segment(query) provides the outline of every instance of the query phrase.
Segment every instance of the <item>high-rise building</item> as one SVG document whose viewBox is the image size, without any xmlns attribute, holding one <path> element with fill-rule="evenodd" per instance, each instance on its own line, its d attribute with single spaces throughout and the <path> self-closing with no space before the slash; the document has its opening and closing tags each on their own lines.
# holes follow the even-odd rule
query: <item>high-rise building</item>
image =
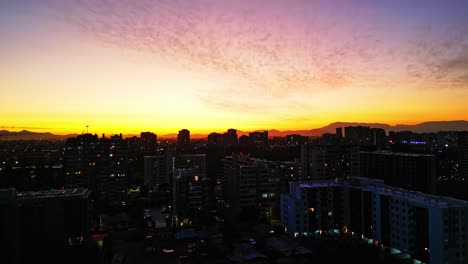
<svg viewBox="0 0 468 264">
<path fill-rule="evenodd" d="M 341 141 L 343 138 L 343 130 L 340 126 L 339 128 L 336 128 L 336 137 Z"/>
<path fill-rule="evenodd" d="M 292 146 L 298 146 L 306 142 L 307 141 L 307 137 L 297 134 L 291 134 L 286 136 L 287 145 Z"/>
<path fill-rule="evenodd" d="M 239 137 L 239 145 L 245 147 L 249 145 L 250 145 L 250 140 L 249 136 L 245 135 L 243 135 Z"/>
<path fill-rule="evenodd" d="M 99 154 L 98 154 L 100 146 L 99 143 L 99 139 L 97 135 L 88 134 L 84 134 L 73 138 L 67 138 L 65 146 L 64 165 L 66 176 L 66 185 L 70 188 L 88 188 L 92 190 L 97 190 L 96 185 L 97 185 L 96 178 L 96 165 L 98 162 Z"/>
<path fill-rule="evenodd" d="M 166 155 L 157 155 L 153 156 L 144 156 L 144 184 L 151 187 L 156 185 L 158 186 L 169 183 L 168 169 L 170 169 L 169 165 L 166 158 Z"/>
<path fill-rule="evenodd" d="M 102 138 L 100 141 L 100 148 L 97 165 L 97 182 L 98 180 L 97 190 L 101 197 L 105 198 L 110 203 L 116 203 L 127 200 L 127 173 L 128 169 L 127 148 L 126 143 L 122 138 L 122 134 L 113 136 L 109 138 Z"/>
<path fill-rule="evenodd" d="M 69 189 L 26 192 L 17 193 L 13 188 L 6 190 L 0 190 L 1 202 L 0 210 L 8 209 L 8 214 L 2 216 L 2 229 L 7 229 L 6 236 L 2 235 L 2 243 L 7 242 L 5 249 L 9 249 L 6 256 L 7 263 L 28 263 L 32 262 L 51 263 L 71 263 L 76 256 L 86 257 L 87 249 L 86 245 L 90 237 L 90 216 L 89 211 L 91 207 L 90 191 L 86 189 Z M 6 257 L 2 255 L 2 261 Z M 10 225 L 5 228 L 4 224 Z"/>
<path fill-rule="evenodd" d="M 21 253 L 20 246 L 20 238 L 19 234 L 20 230 L 19 215 L 19 207 L 17 197 L 17 193 L 15 189 L 11 188 L 12 189 L 0 189 L 0 235 L 0 248 L 2 248 L 2 262 L 7 263 L 21 263 L 20 254 Z"/>
<path fill-rule="evenodd" d="M 186 129 L 183 129 L 179 131 L 177 139 L 177 142 L 179 146 L 185 147 L 189 145 L 190 145 L 190 131 Z"/>
<path fill-rule="evenodd" d="M 102 137 L 100 140 L 97 135 L 86 134 L 67 139 L 64 159 L 67 188 L 89 188 L 94 192 L 94 196 L 110 203 L 117 203 L 126 199 L 127 191 L 127 175 L 128 163 L 126 142 L 122 139 L 122 135 L 116 135 L 109 138 Z"/>
<path fill-rule="evenodd" d="M 237 130 L 235 129 L 228 129 L 226 133 L 224 135 L 224 144 L 227 146 L 234 146 L 238 145 L 238 139 Z"/>
<path fill-rule="evenodd" d="M 210 133 L 207 138 L 208 142 L 208 146 L 213 147 L 217 147 L 224 146 L 225 137 L 223 134 L 217 133 Z"/>
<path fill-rule="evenodd" d="M 184 217 L 188 216 L 189 210 L 200 210 L 204 209 L 207 205 L 208 195 L 208 182 L 206 177 L 198 175 L 193 168 L 187 168 L 185 169 L 177 169 L 175 172 L 173 182 L 173 209 L 178 217 Z"/>
<path fill-rule="evenodd" d="M 174 174 L 177 169 L 193 169 L 194 173 L 201 177 L 205 177 L 206 175 L 206 154 L 177 154 L 173 159 L 173 170 Z"/>
<path fill-rule="evenodd" d="M 142 152 L 147 153 L 152 153 L 156 151 L 157 145 L 157 135 L 151 132 L 141 132 L 140 135 L 141 144 Z"/>
<path fill-rule="evenodd" d="M 460 178 L 464 179 L 465 182 L 468 181 L 468 131 L 463 131 L 465 132 L 459 132 L 458 137 L 458 144 L 460 160 L 459 165 L 460 163 L 459 168 Z"/>
<path fill-rule="evenodd" d="M 239 213 L 248 210 L 256 210 L 262 216 L 271 221 L 278 219 L 279 213 L 279 195 L 281 190 L 281 180 L 285 175 L 282 174 L 286 171 L 281 168 L 281 164 L 275 162 L 259 159 L 251 158 L 248 156 L 234 155 L 236 156 L 228 156 L 223 159 L 224 183 L 224 189 L 226 201 L 235 213 Z"/>
<path fill-rule="evenodd" d="M 344 178 L 352 176 L 359 176 L 359 147 L 351 145 L 321 145 L 303 144 L 301 147 L 301 176 L 302 180 L 320 180 L 327 179 Z"/>
<path fill-rule="evenodd" d="M 391 254 L 401 254 L 412 258 L 419 263 L 468 263 L 468 249 L 466 242 L 468 223 L 468 202 L 445 197 L 440 197 L 384 185 L 383 180 L 361 178 L 357 177 L 346 181 L 290 182 L 289 194 L 281 194 L 281 224 L 286 228 L 288 233 L 296 235 L 305 233 L 340 232 L 351 234 L 376 245 L 388 248 Z"/>
<path fill-rule="evenodd" d="M 357 145 L 371 145 L 373 140 L 373 134 L 371 128 L 366 126 L 348 126 L 350 127 L 345 127 L 345 138 L 349 143 Z"/>
<path fill-rule="evenodd" d="M 364 126 L 350 126 L 345 128 L 345 138 L 348 143 L 361 146 L 374 146 L 379 149 L 385 148 L 387 144 L 387 139 L 386 134 L 384 129 L 380 128 L 372 128 Z M 337 131 L 337 135 L 339 138 L 339 134 L 342 134 L 342 131 Z"/>
<path fill-rule="evenodd" d="M 268 131 L 263 131 L 265 132 L 253 132 L 249 133 L 249 139 L 251 143 L 252 144 L 258 147 L 263 147 L 268 146 Z"/>
<path fill-rule="evenodd" d="M 436 155 L 426 154 L 404 153 L 398 153 L 386 151 L 360 151 L 361 176 L 363 177 L 383 179 L 386 185 L 424 192 L 424 193 L 435 194 L 435 185 L 437 169 Z"/>
</svg>

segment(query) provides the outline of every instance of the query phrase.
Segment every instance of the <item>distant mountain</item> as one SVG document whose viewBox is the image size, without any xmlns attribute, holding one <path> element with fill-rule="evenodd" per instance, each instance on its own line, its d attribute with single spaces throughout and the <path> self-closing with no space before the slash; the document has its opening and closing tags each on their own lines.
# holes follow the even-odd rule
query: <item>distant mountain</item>
<svg viewBox="0 0 468 264">
<path fill-rule="evenodd" d="M 5 130 L 1 130 L 0 133 L 0 140 L 62 140 L 67 138 L 76 136 L 76 134 L 62 135 L 56 135 L 49 132 L 33 132 L 26 130 L 24 130 L 16 132 L 12 132 Z"/>
<path fill-rule="evenodd" d="M 442 131 L 461 131 L 468 130 L 468 121 L 460 120 L 455 121 L 431 121 L 413 125 L 401 125 L 399 124 L 394 126 L 382 123 L 371 123 L 349 122 L 335 122 L 323 127 L 309 130 L 287 130 L 283 131 L 275 130 L 267 130 L 269 134 L 269 137 L 282 137 L 293 134 L 299 134 L 305 136 L 320 136 L 326 133 L 336 133 L 336 128 L 342 127 L 343 128 L 350 126 L 366 126 L 374 128 L 380 128 L 385 129 L 386 132 L 393 131 L 412 131 L 418 133 L 428 133 Z M 191 138 L 206 138 L 208 135 L 196 134 L 191 136 Z M 238 136 L 247 135 L 251 132 L 247 131 L 242 131 L 238 130 L 237 132 Z M 162 138 L 176 138 L 177 134 L 162 135 Z M 257 131 L 266 131 L 264 130 L 254 130 Z"/>
<path fill-rule="evenodd" d="M 468 130 L 468 121 L 460 120 L 454 121 L 434 121 L 426 122 L 415 125 L 397 125 L 391 128 L 394 131 L 412 131 L 418 133 L 428 133 L 442 131 L 464 131 Z"/>
<path fill-rule="evenodd" d="M 288 130 L 284 131 L 274 130 L 267 130 L 270 137 L 283 137 L 292 134 L 299 134 L 305 136 L 320 136 L 326 133 L 335 133 L 337 128 L 351 126 L 366 126 L 374 128 L 382 128 L 387 131 L 412 131 L 418 133 L 428 133 L 442 131 L 468 131 L 468 121 L 462 120 L 457 120 L 455 121 L 431 121 L 413 125 L 408 125 L 400 124 L 393 126 L 382 123 L 370 123 L 348 122 L 335 122 L 323 127 L 309 130 Z M 34 139 L 39 140 L 44 139 L 53 140 L 51 139 L 62 140 L 70 137 L 74 137 L 78 134 L 61 135 L 57 135 L 47 132 L 43 132 L 43 133 L 24 130 L 17 132 L 12 132 L 5 130 L 0 130 L 0 140 L 25 140 Z M 197 139 L 206 138 L 208 134 L 191 134 L 191 139 Z M 171 134 L 162 135 L 158 138 L 177 138 L 176 132 Z M 250 131 L 242 131 L 238 130 L 238 136 L 249 135 Z M 124 137 L 134 136 L 136 135 L 124 135 Z M 258 131 L 266 131 L 264 130 L 255 130 Z"/>
<path fill-rule="evenodd" d="M 385 129 L 386 132 L 393 131 L 397 132 L 402 131 L 411 131 L 417 133 L 428 133 L 442 131 L 463 131 L 468 130 L 468 121 L 460 120 L 454 121 L 431 121 L 413 125 L 402 125 L 400 124 L 393 126 L 387 124 L 379 123 L 369 123 L 347 122 L 336 122 L 326 126 L 320 128 L 309 130 L 291 131 L 287 131 L 291 133 L 293 132 L 306 136 L 320 136 L 326 133 L 336 133 L 336 128 L 342 127 L 343 128 L 349 126 L 366 126 L 374 128 L 380 128 Z"/>
</svg>

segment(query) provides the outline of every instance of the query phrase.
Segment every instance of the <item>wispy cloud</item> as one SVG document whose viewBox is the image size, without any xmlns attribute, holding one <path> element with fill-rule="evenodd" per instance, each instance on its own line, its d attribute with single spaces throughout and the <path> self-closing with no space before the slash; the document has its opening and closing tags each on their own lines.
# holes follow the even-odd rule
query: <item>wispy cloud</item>
<svg viewBox="0 0 468 264">
<path fill-rule="evenodd" d="M 436 29 L 433 22 L 423 19 L 398 30 L 400 36 L 392 36 L 395 30 L 393 21 L 386 17 L 381 9 L 370 7 L 363 8 L 352 4 L 338 4 L 332 9 L 324 8 L 324 1 L 228 1 L 140 0 L 136 1 L 81 0 L 70 2 L 56 2 L 50 7 L 61 12 L 61 18 L 80 30 L 87 37 L 102 44 L 144 52 L 159 62 L 196 71 L 218 72 L 243 81 L 247 86 L 238 88 L 236 97 L 227 87 L 199 95 L 200 100 L 215 107 L 241 107 L 252 99 L 247 89 L 253 89 L 267 95 L 263 99 L 270 97 L 285 99 L 294 94 L 312 95 L 325 89 L 339 89 L 345 87 L 390 87 L 407 85 L 413 87 L 440 89 L 452 88 L 467 89 L 468 84 L 465 80 L 468 67 L 468 31 L 466 24 L 462 26 L 442 25 Z M 468 21 L 465 16 L 459 24 Z"/>
</svg>

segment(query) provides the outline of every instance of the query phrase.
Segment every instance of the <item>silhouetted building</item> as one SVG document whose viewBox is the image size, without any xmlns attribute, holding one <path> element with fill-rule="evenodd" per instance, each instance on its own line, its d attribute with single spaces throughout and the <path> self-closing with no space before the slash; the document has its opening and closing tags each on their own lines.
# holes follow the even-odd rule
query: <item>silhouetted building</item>
<svg viewBox="0 0 468 264">
<path fill-rule="evenodd" d="M 350 127 L 345 127 L 345 138 L 347 141 L 349 143 L 357 145 L 371 145 L 373 140 L 373 135 L 372 131 L 370 127 L 360 126 L 348 126 Z"/>
<path fill-rule="evenodd" d="M 351 145 L 321 145 L 303 144 L 301 147 L 301 174 L 302 180 L 318 180 L 340 178 L 344 178 L 352 176 L 359 176 L 359 147 Z"/>
<path fill-rule="evenodd" d="M 98 139 L 97 135 L 86 134 L 67 139 L 64 159 L 67 188 L 88 188 L 95 192 L 94 195 L 110 203 L 117 203 L 126 199 L 127 191 L 127 177 L 128 163 L 126 142 L 123 140 L 121 135 L 116 135 L 109 138 L 104 138 Z"/>
<path fill-rule="evenodd" d="M 268 146 L 268 131 L 263 131 L 265 132 L 253 132 L 249 133 L 249 137 L 251 144 L 252 144 L 259 147 L 263 147 Z"/>
<path fill-rule="evenodd" d="M 184 169 L 177 169 L 174 174 L 173 185 L 173 209 L 178 217 L 187 217 L 189 214 L 189 210 L 200 210 L 204 209 L 207 205 L 208 199 L 208 188 L 209 186 L 206 177 L 198 175 L 193 168 L 188 168 Z"/>
<path fill-rule="evenodd" d="M 357 177 L 346 181 L 290 182 L 289 194 L 281 194 L 281 224 L 286 228 L 287 232 L 294 235 L 332 233 L 342 232 L 351 234 L 375 245 L 382 245 L 390 249 L 390 254 L 406 254 L 413 259 L 427 263 L 466 263 L 468 259 L 468 249 L 465 245 L 468 225 L 468 202 L 445 197 L 435 196 L 388 186 L 383 184 L 383 180 L 361 178 Z"/>
<path fill-rule="evenodd" d="M 20 239 L 19 206 L 17 198 L 17 193 L 15 189 L 11 188 L 12 189 L 0 189 L 0 236 L 0 247 L 2 251 L 0 258 L 2 259 L 2 263 L 21 263 L 20 255 L 23 251 L 20 250 Z"/>
<path fill-rule="evenodd" d="M 141 132 L 140 135 L 141 144 L 142 152 L 145 153 L 152 153 L 156 152 L 157 144 L 157 135 L 151 132 Z"/>
<path fill-rule="evenodd" d="M 238 145 L 238 139 L 237 130 L 235 129 L 229 129 L 228 128 L 227 133 L 224 134 L 224 144 L 227 146 L 234 146 Z"/>
<path fill-rule="evenodd" d="M 424 192 L 424 193 L 435 194 L 435 185 L 437 170 L 437 163 L 435 155 L 425 154 L 403 153 L 397 153 L 386 151 L 375 151 L 371 152 L 365 151 L 360 151 L 361 175 L 362 177 L 383 179 L 386 185 Z"/>
<path fill-rule="evenodd" d="M 249 136 L 245 135 L 243 135 L 239 137 L 239 145 L 245 147 L 249 145 L 250 144 L 250 140 Z"/>
<path fill-rule="evenodd" d="M 352 126 L 348 127 L 345 127 L 345 138 L 348 143 L 361 146 L 374 146 L 378 149 L 384 149 L 387 145 L 387 137 L 384 129 L 378 128 L 373 128 L 362 126 Z M 337 131 L 337 135 L 342 132 Z"/>
<path fill-rule="evenodd" d="M 286 136 L 287 145 L 292 146 L 298 146 L 306 142 L 308 138 L 298 134 L 291 134 Z"/>
<path fill-rule="evenodd" d="M 88 188 L 92 190 L 97 190 L 96 170 L 96 166 L 98 162 L 98 158 L 100 148 L 98 136 L 90 134 L 85 134 L 72 138 L 68 138 L 66 142 L 64 160 L 67 187 L 72 188 Z"/>
<path fill-rule="evenodd" d="M 232 208 L 234 212 L 239 213 L 243 211 L 254 210 L 264 217 L 268 220 L 277 220 L 279 215 L 279 196 L 281 189 L 281 179 L 285 176 L 280 164 L 275 162 L 259 159 L 252 158 L 245 156 L 235 155 L 237 156 L 228 156 L 223 159 L 224 179 L 224 191 L 227 204 Z"/>
<path fill-rule="evenodd" d="M 2 214 L 2 229 L 6 228 L 3 224 L 9 224 L 10 229 L 6 233 L 2 233 L 2 245 L 7 241 L 7 247 L 1 248 L 8 254 L 6 263 L 72 263 L 78 257 L 87 262 L 87 246 L 90 236 L 90 191 L 86 189 L 68 189 L 18 193 L 13 189 L 0 190 L 1 202 L 1 210 L 8 210 L 8 215 Z M 2 261 L 6 259 L 3 252 Z M 4 200 L 5 196 L 9 198 Z"/>
<path fill-rule="evenodd" d="M 460 178 L 464 179 L 465 183 L 468 179 L 468 131 L 463 131 L 465 132 L 459 132 L 458 137 L 458 144 L 460 159 L 459 166 Z"/>
<path fill-rule="evenodd" d="M 343 130 L 340 126 L 339 128 L 336 128 L 336 137 L 341 141 L 343 138 Z"/>
<path fill-rule="evenodd" d="M 113 204 L 126 200 L 127 196 L 127 183 L 128 163 L 126 142 L 122 138 L 122 134 L 113 136 L 109 138 L 102 138 L 100 141 L 100 150 L 98 154 L 98 160 L 96 164 L 97 168 L 97 190 L 102 198 Z"/>
<path fill-rule="evenodd" d="M 189 145 L 190 145 L 190 131 L 186 129 L 183 129 L 179 131 L 177 139 L 177 142 L 179 146 L 185 147 Z"/>
<path fill-rule="evenodd" d="M 147 186 L 159 186 L 164 184 L 168 184 L 169 182 L 168 170 L 172 169 L 166 155 L 156 155 L 154 156 L 144 156 L 144 184 Z"/>
<path fill-rule="evenodd" d="M 206 177 L 206 154 L 178 154 L 172 149 L 168 149 L 164 155 L 146 156 L 144 158 L 144 181 L 146 186 L 159 186 L 168 184 L 172 184 L 172 177 L 178 169 L 193 169 L 196 174 L 202 177 Z"/>
<path fill-rule="evenodd" d="M 385 130 L 380 128 L 371 128 L 373 139 L 372 145 L 375 145 L 377 149 L 383 149 L 387 148 L 388 144 L 388 138 L 387 138 Z"/>
<path fill-rule="evenodd" d="M 206 178 L 206 154 L 178 154 L 173 157 L 173 170 L 174 174 L 177 169 L 193 169 L 194 173 L 199 176 L 204 178 L 205 176 Z"/>
<path fill-rule="evenodd" d="M 215 147 L 225 146 L 224 145 L 225 135 L 218 133 L 210 133 L 207 138 L 208 140 L 208 146 Z"/>
</svg>

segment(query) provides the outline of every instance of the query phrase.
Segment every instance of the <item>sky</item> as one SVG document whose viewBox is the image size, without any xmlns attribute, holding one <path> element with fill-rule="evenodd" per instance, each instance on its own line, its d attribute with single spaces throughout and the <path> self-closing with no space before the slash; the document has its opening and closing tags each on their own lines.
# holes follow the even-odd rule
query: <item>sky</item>
<svg viewBox="0 0 468 264">
<path fill-rule="evenodd" d="M 376 122 L 392 124 L 409 124 L 440 120 L 468 120 L 468 5 L 468 1 L 396 0 L 386 1 L 332 0 L 119 0 L 0 0 L 0 129 L 15 131 L 24 129 L 62 134 L 83 132 L 88 124 L 91 133 L 137 133 L 150 130 L 158 134 L 174 133 L 186 127 L 194 133 L 205 133 L 233 128 L 241 130 L 273 129 L 286 130 L 317 128 L 336 121 L 349 122 Z"/>
</svg>

